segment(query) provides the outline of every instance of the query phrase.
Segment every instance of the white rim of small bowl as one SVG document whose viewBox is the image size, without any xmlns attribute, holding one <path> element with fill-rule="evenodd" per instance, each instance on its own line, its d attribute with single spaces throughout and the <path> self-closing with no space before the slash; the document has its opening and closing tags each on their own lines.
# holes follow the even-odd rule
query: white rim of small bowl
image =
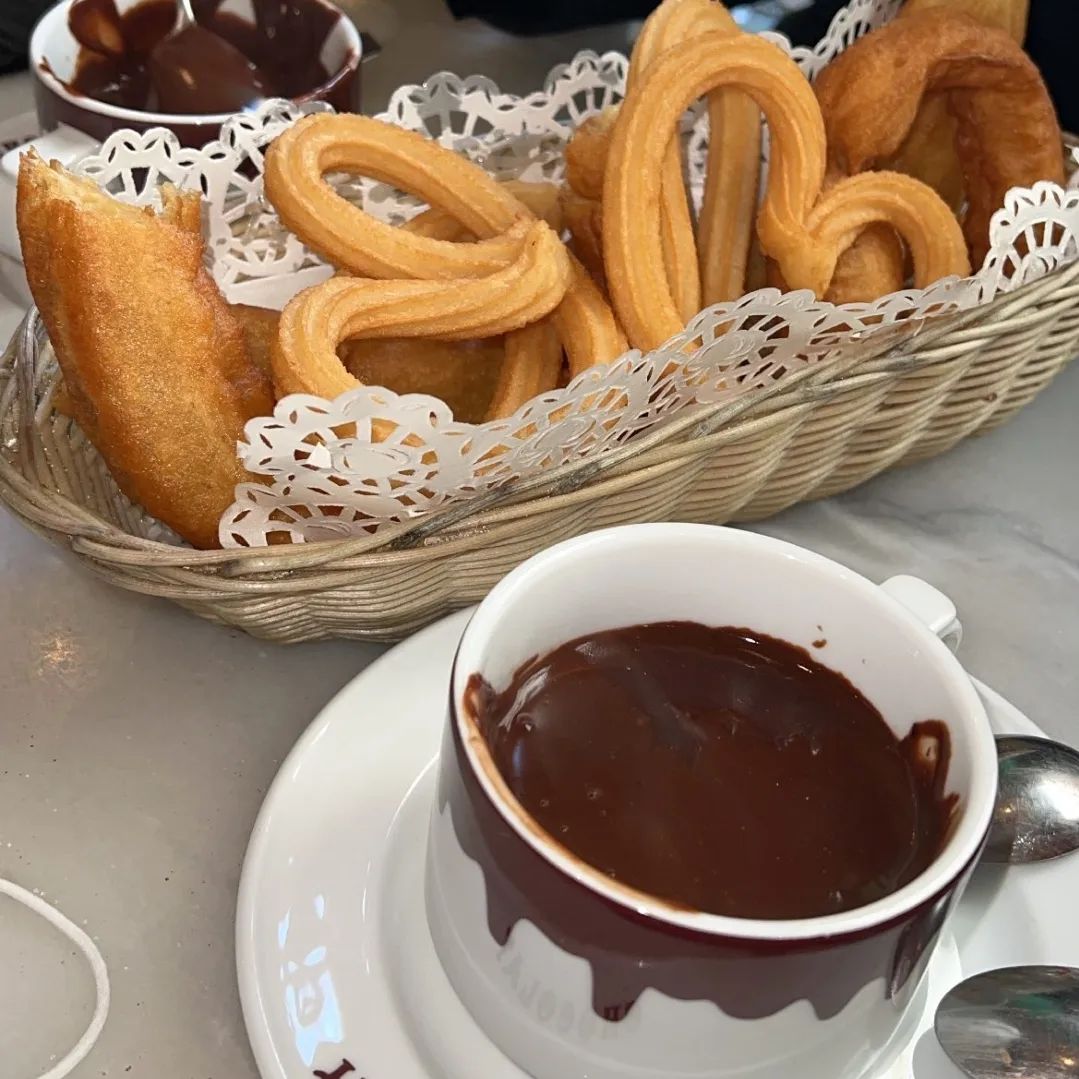
<svg viewBox="0 0 1079 1079">
<path fill-rule="evenodd" d="M 84 95 L 71 93 L 65 85 L 49 68 L 43 46 L 44 35 L 53 29 L 52 22 L 62 17 L 71 4 L 72 0 L 61 0 L 43 14 L 32 30 L 29 52 L 29 67 L 32 74 L 65 101 L 88 112 L 142 125 L 168 127 L 176 125 L 201 126 L 219 126 L 238 113 L 234 111 L 216 114 L 173 114 L 137 110 L 102 102 Z M 289 100 L 300 103 L 315 99 L 318 94 L 339 80 L 346 71 L 359 68 L 363 55 L 362 38 L 358 29 L 345 13 L 327 0 L 304 0 L 335 12 L 350 41 L 350 58 L 346 63 L 338 67 L 325 82 Z"/>
<path fill-rule="evenodd" d="M 744 940 L 801 941 L 844 936 L 884 926 L 942 895 L 975 859 L 987 833 L 995 801 L 997 768 L 995 742 L 985 708 L 963 667 L 942 641 L 909 611 L 870 580 L 831 559 L 773 537 L 736 529 L 696 524 L 658 523 L 620 526 L 571 539 L 538 554 L 505 577 L 480 604 L 464 632 L 450 678 L 454 717 L 470 768 L 489 799 L 517 835 L 552 866 L 587 889 L 641 916 L 703 934 Z M 830 574 L 914 629 L 921 638 L 928 658 L 943 666 L 956 696 L 957 712 L 970 727 L 972 747 L 970 790 L 960 825 L 941 854 L 926 870 L 899 890 L 875 902 L 840 913 L 801 919 L 749 919 L 680 909 L 659 898 L 615 882 L 574 855 L 546 833 L 507 789 L 504 797 L 487 770 L 497 771 L 488 755 L 487 764 L 477 753 L 474 742 L 483 738 L 472 726 L 463 706 L 464 683 L 475 668 L 468 658 L 476 640 L 489 640 L 503 609 L 516 601 L 538 569 L 588 550 L 665 534 L 674 543 L 681 536 L 699 536 L 705 532 L 715 533 L 734 546 L 766 547 L 777 554 Z"/>
</svg>

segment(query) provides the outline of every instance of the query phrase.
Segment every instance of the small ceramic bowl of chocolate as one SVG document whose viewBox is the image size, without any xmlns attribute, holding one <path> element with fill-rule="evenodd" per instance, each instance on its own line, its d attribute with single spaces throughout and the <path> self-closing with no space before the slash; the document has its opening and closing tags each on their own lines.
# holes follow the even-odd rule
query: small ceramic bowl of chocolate
<svg viewBox="0 0 1079 1079">
<path fill-rule="evenodd" d="M 825 1079 L 857 1079 L 887 1067 L 919 1011 L 911 1004 L 985 842 L 996 791 L 996 748 L 983 705 L 941 635 L 959 630 L 948 600 L 925 583 L 902 577 L 879 586 L 814 553 L 747 531 L 662 523 L 600 532 L 551 548 L 509 575 L 481 604 L 465 632 L 453 669 L 450 708 L 428 845 L 425 906 L 438 957 L 457 994 L 486 1034 L 534 1079 L 668 1079 L 672 1076 Z"/>
<path fill-rule="evenodd" d="M 191 0 L 198 25 L 178 31 L 175 0 L 63 0 L 43 16 L 31 36 L 30 53 L 37 111 L 44 132 L 62 125 L 102 142 L 114 130 L 165 127 L 175 132 L 183 144 L 198 147 L 216 137 L 224 120 L 269 98 L 288 98 L 300 104 L 323 100 L 341 111 L 358 110 L 361 38 L 353 23 L 328 0 Z"/>
</svg>

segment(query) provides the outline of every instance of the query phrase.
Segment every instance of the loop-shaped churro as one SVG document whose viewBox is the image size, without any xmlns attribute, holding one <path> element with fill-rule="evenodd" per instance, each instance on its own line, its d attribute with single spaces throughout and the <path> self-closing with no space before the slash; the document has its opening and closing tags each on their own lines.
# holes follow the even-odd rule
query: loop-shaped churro
<svg viewBox="0 0 1079 1079">
<path fill-rule="evenodd" d="M 483 276 L 498 272 L 516 257 L 518 246 L 504 234 L 518 221 L 534 219 L 530 211 L 515 195 L 469 160 L 413 132 L 363 116 L 315 114 L 293 124 L 272 143 L 266 159 L 266 192 L 282 219 L 300 238 L 332 261 L 359 274 L 376 278 L 453 279 Z M 362 173 L 406 189 L 457 219 L 479 242 L 463 244 L 432 238 L 380 222 L 338 195 L 322 177 L 333 169 Z M 610 308 L 582 266 L 571 259 L 572 282 L 553 317 L 574 376 L 592 365 L 613 360 L 625 350 L 626 340 Z"/>
<path fill-rule="evenodd" d="M 605 177 L 603 233 L 605 261 L 611 298 L 632 344 L 642 349 L 658 347 L 683 326 L 678 311 L 671 300 L 663 273 L 662 242 L 656 216 L 646 211 L 659 200 L 666 142 L 653 133 L 673 130 L 679 117 L 692 101 L 715 88 L 733 86 L 752 96 L 764 113 L 771 130 L 773 152 L 766 196 L 757 219 L 762 250 L 775 259 L 791 288 L 808 288 L 823 297 L 841 249 L 853 239 L 847 222 L 857 221 L 859 228 L 881 219 L 902 230 L 913 250 L 937 253 L 945 249 L 931 244 L 933 232 L 952 235 L 949 250 L 956 249 L 957 222 L 941 199 L 922 184 L 916 202 L 925 215 L 920 220 L 908 211 L 913 181 L 905 177 L 889 200 L 881 188 L 891 174 L 879 173 L 877 185 L 847 188 L 842 204 L 828 200 L 816 219 L 810 215 L 820 195 L 825 173 L 824 123 L 811 88 L 797 66 L 774 45 L 747 34 L 734 38 L 711 32 L 666 50 L 625 99 L 613 135 Z M 946 271 L 966 273 L 966 257 Z"/>
<path fill-rule="evenodd" d="M 264 172 L 265 193 L 285 225 L 315 251 L 340 268 L 365 277 L 433 279 L 483 276 L 504 267 L 516 257 L 516 245 L 502 235 L 516 219 L 526 216 L 528 210 L 493 178 L 467 159 L 414 132 L 362 116 L 314 114 L 293 124 L 274 140 L 267 151 Z M 424 237 L 382 222 L 342 197 L 324 178 L 335 170 L 370 177 L 398 187 L 447 212 L 475 235 L 486 239 L 467 245 Z"/>
<path fill-rule="evenodd" d="M 937 194 L 925 184 L 905 175 L 885 172 L 866 172 L 844 179 L 831 186 L 817 202 L 806 220 L 806 228 L 821 259 L 817 280 L 822 293 L 833 277 L 839 255 L 853 244 L 866 227 L 881 222 L 888 222 L 907 242 L 913 263 L 915 287 L 923 288 L 948 275 L 969 273 L 966 246 L 955 218 Z M 938 229 L 926 224 L 940 218 L 943 214 L 953 227 Z"/>
<path fill-rule="evenodd" d="M 658 136 L 665 139 L 659 200 L 657 207 L 664 261 L 669 291 L 683 321 L 688 321 L 701 307 L 700 278 L 692 215 L 684 182 L 679 130 L 663 129 Z M 644 23 L 633 50 L 627 78 L 627 93 L 641 81 L 651 64 L 669 47 L 682 39 L 683 16 L 698 0 L 668 0 L 658 7 Z"/>
<path fill-rule="evenodd" d="M 743 294 L 757 200 L 761 135 L 759 110 L 753 99 L 732 89 L 720 89 L 708 94 L 710 137 L 704 194 L 696 238 L 683 175 L 678 132 L 673 132 L 665 151 L 659 210 L 666 279 L 675 304 L 685 321 L 702 307 Z M 584 253 L 591 248 L 590 222 L 600 220 L 603 181 L 611 134 L 618 115 L 617 105 L 583 121 L 568 142 L 565 153 L 567 183 L 579 198 L 567 220 L 580 254 L 597 280 L 603 280 Z M 714 0 L 664 0 L 646 21 L 636 43 L 629 70 L 628 87 L 636 86 L 651 63 L 671 46 L 709 31 L 733 36 L 742 33 L 725 7 Z M 596 200 L 591 212 L 579 199 Z"/>
<path fill-rule="evenodd" d="M 1045 180 L 1063 183 L 1063 149 L 1054 109 L 1038 69 L 1008 33 L 945 9 L 928 9 L 906 14 L 859 39 L 827 66 L 817 79 L 816 92 L 827 130 L 829 162 L 845 176 L 876 168 L 892 159 L 901 148 L 927 95 L 945 95 L 956 125 L 955 146 L 962 173 L 968 208 L 962 223 L 973 263 L 980 266 L 989 247 L 989 221 L 1010 188 Z"/>
<path fill-rule="evenodd" d="M 451 340 L 491 337 L 528 327 L 550 313 L 561 301 L 573 275 L 570 257 L 558 238 L 543 221 L 523 222 L 507 232 L 504 242 L 517 248 L 516 260 L 490 276 L 452 281 L 375 280 L 338 276 L 305 290 L 292 299 L 282 313 L 272 359 L 273 375 L 278 395 L 305 393 L 332 398 L 361 384 L 339 359 L 337 349 L 347 339 L 381 337 L 434 337 Z M 516 357 L 506 375 L 518 384 L 525 380 L 524 361 Z M 498 407 L 505 408 L 513 387 L 496 387 Z M 538 349 L 545 363 L 550 355 L 545 341 Z M 535 372 L 534 385 L 547 374 L 545 368 Z M 527 340 L 516 347 L 529 351 Z"/>
<path fill-rule="evenodd" d="M 759 110 L 752 98 L 727 87 L 707 94 L 710 134 L 704 194 L 698 226 L 699 237 L 694 244 L 692 217 L 684 185 L 678 134 L 673 130 L 664 158 L 660 210 L 664 255 L 676 305 L 686 321 L 703 306 L 738 297 L 743 291 L 758 190 L 761 134 Z M 665 0 L 644 24 L 633 52 L 627 90 L 636 85 L 649 67 L 667 49 L 708 32 L 734 37 L 743 33 L 724 5 L 713 0 Z"/>
</svg>

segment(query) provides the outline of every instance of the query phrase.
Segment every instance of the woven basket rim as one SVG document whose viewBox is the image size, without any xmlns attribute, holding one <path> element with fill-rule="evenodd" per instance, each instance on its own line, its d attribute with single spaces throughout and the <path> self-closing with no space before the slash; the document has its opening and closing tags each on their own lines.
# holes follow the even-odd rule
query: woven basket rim
<svg viewBox="0 0 1079 1079">
<path fill-rule="evenodd" d="M 368 535 L 281 546 L 203 550 L 133 535 L 53 490 L 33 483 L 0 448 L 0 498 L 31 525 L 68 537 L 77 553 L 122 567 L 187 567 L 223 578 L 255 577 L 232 585 L 279 585 L 290 572 L 346 563 L 352 572 L 367 565 L 409 564 L 450 543 L 495 542 L 501 526 L 527 513 L 522 504 L 549 505 L 624 477 L 692 455 L 710 440 L 736 436 L 748 424 L 776 423 L 787 410 L 813 406 L 863 382 L 921 370 L 969 353 L 1004 333 L 1052 316 L 1041 309 L 1079 296 L 1079 258 L 1014 291 L 1000 294 L 987 304 L 922 322 L 890 349 L 865 352 L 853 361 L 809 367 L 777 384 L 775 391 L 749 394 L 725 405 L 686 410 L 687 415 L 655 432 L 647 432 L 618 450 L 582 460 L 526 483 L 514 483 L 488 496 L 461 502 Z M 32 347 L 40 319 L 36 307 L 31 307 L 0 359 L 0 420 L 18 404 L 15 371 L 18 353 Z M 321 574 L 304 580 L 302 591 L 320 587 Z"/>
</svg>

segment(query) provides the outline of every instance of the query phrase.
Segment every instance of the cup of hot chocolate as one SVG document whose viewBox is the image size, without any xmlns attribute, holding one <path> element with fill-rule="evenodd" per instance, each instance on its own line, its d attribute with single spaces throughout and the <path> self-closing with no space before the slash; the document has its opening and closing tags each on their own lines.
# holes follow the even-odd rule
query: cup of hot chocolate
<svg viewBox="0 0 1079 1079">
<path fill-rule="evenodd" d="M 451 984 L 482 1030 L 534 1079 L 774 1079 L 859 1079 L 886 1065 L 898 1048 L 925 970 L 984 844 L 996 791 L 995 742 L 981 702 L 955 656 L 912 608 L 909 578 L 902 597 L 817 554 L 754 533 L 696 525 L 655 524 L 601 531 L 548 549 L 509 575 L 479 606 L 465 633 L 453 668 L 450 707 L 428 844 L 425 904 L 436 951 Z"/>
</svg>

